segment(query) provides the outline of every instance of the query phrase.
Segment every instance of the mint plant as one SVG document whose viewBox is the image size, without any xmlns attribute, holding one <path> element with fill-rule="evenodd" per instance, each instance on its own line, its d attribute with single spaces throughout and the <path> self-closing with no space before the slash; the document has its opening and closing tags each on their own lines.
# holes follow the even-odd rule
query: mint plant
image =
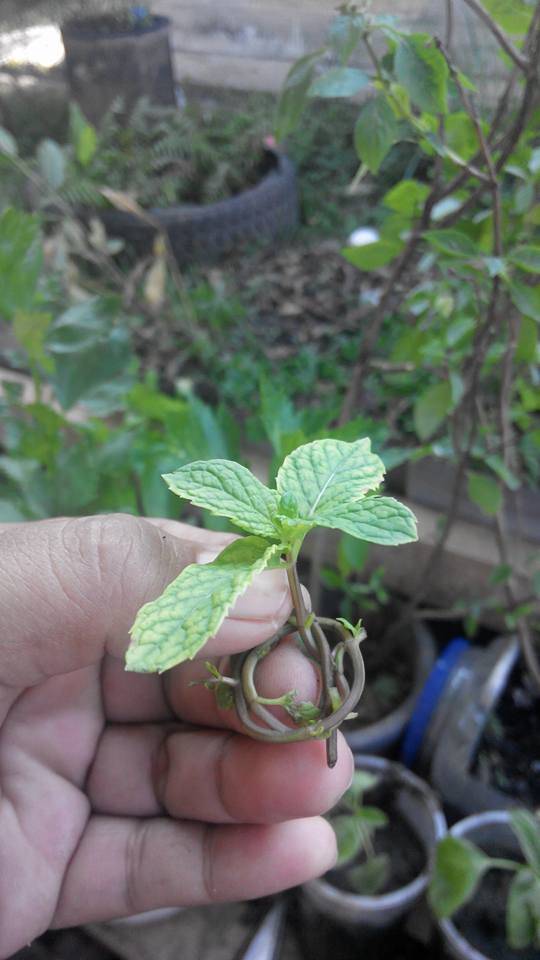
<svg viewBox="0 0 540 960">
<path fill-rule="evenodd" d="M 386 813 L 377 807 L 364 804 L 364 794 L 378 784 L 378 777 L 365 771 L 356 770 L 352 783 L 340 802 L 337 812 L 328 818 L 336 835 L 338 854 L 336 868 L 346 870 L 345 874 L 348 885 L 357 893 L 369 896 L 374 896 L 381 892 L 388 880 L 390 871 L 390 857 L 386 854 L 376 854 L 374 844 L 374 835 L 377 830 L 387 825 L 388 819 Z"/>
<path fill-rule="evenodd" d="M 506 935 L 509 946 L 517 950 L 533 945 L 540 948 L 540 819 L 528 810 L 515 809 L 510 814 L 510 824 L 523 852 L 524 862 L 489 856 L 469 841 L 448 835 L 438 843 L 435 865 L 429 888 L 429 901 L 435 913 L 441 918 L 450 917 L 473 898 L 485 873 L 490 870 L 503 870 L 515 873 L 509 888 L 506 910 Z"/>
<path fill-rule="evenodd" d="M 131 631 L 131 643 L 126 656 L 126 669 L 143 672 L 161 672 L 195 656 L 209 638 L 214 635 L 236 601 L 257 574 L 268 568 L 285 568 L 293 602 L 293 616 L 272 638 L 251 650 L 231 657 L 231 677 L 224 677 L 212 668 L 207 683 L 234 705 L 247 733 L 256 738 L 276 742 L 293 742 L 313 737 L 328 739 L 327 752 L 329 767 L 337 760 L 335 731 L 354 709 L 363 690 L 365 674 L 359 645 L 366 635 L 360 619 L 356 624 L 320 617 L 305 608 L 296 564 L 305 536 L 316 527 L 338 529 L 360 539 L 381 544 L 395 545 L 416 540 L 416 520 L 409 509 L 394 499 L 376 493 L 385 475 L 384 464 L 372 451 L 369 438 L 350 442 L 326 438 L 302 445 L 287 456 L 277 473 L 275 490 L 264 485 L 244 466 L 229 460 L 195 461 L 163 477 L 172 492 L 215 515 L 225 517 L 249 535 L 233 542 L 211 563 L 189 565 L 161 596 L 141 607 Z M 322 684 L 319 703 L 299 702 L 294 691 L 270 701 L 256 691 L 256 665 L 287 635 L 292 635 L 320 671 Z M 293 720 L 294 727 L 286 725 L 267 709 L 272 705 L 282 706 Z M 350 685 L 345 674 L 345 656 L 353 671 Z M 338 638 L 332 650 L 326 633 Z"/>
</svg>

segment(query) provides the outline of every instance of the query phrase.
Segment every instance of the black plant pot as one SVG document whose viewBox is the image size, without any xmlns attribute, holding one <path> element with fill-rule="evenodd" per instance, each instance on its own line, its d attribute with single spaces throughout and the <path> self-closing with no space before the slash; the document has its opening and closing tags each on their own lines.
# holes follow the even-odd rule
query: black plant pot
<svg viewBox="0 0 540 960">
<path fill-rule="evenodd" d="M 107 32 L 100 25 L 100 21 L 78 21 L 66 22 L 61 29 L 65 51 L 65 66 L 70 95 L 79 105 L 86 118 L 97 125 L 116 97 L 122 97 L 127 114 L 142 95 L 157 105 L 172 105 L 176 104 L 175 87 L 169 40 L 170 21 L 167 17 L 154 16 L 148 26 Z"/>
<path fill-rule="evenodd" d="M 180 204 L 165 208 L 154 208 L 149 211 L 153 221 L 166 233 L 177 262 L 181 265 L 197 262 L 209 262 L 245 245 L 264 245 L 274 242 L 295 230 L 299 221 L 299 206 L 295 167 L 286 156 L 267 149 L 264 164 L 266 170 L 257 184 L 230 198 L 208 205 Z M 130 213 L 118 210 L 92 211 L 100 217 L 109 236 L 123 238 L 127 247 L 142 256 L 151 252 L 156 231 L 147 223 Z"/>
</svg>

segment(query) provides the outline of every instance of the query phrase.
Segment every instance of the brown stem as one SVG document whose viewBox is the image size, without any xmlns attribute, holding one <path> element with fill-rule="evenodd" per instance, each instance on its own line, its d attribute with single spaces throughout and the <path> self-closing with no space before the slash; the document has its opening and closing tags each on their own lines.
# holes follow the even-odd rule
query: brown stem
<svg viewBox="0 0 540 960">
<path fill-rule="evenodd" d="M 513 61 L 522 72 L 527 73 L 530 65 L 529 60 L 523 56 L 479 1 L 480 0 L 464 0 L 465 4 L 482 20 L 496 39 L 501 47 Z"/>
</svg>

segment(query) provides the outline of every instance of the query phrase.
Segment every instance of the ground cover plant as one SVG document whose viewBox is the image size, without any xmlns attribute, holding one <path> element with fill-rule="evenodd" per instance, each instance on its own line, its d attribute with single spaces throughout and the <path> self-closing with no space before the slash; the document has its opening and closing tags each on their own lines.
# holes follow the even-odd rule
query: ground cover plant
<svg viewBox="0 0 540 960">
<path fill-rule="evenodd" d="M 365 637 L 361 619 L 354 625 L 343 619 L 322 618 L 306 609 L 299 582 L 297 563 L 304 537 L 316 527 L 338 529 L 363 540 L 390 545 L 416 540 L 416 525 L 411 511 L 393 498 L 382 496 L 376 492 L 384 477 L 384 464 L 372 451 L 368 437 L 351 443 L 325 438 L 293 449 L 277 472 L 275 489 L 263 485 L 251 472 L 238 463 L 221 460 L 200 461 L 184 466 L 163 478 L 174 493 L 220 516 L 224 516 L 250 535 L 232 542 L 212 563 L 191 565 L 155 600 L 142 607 L 131 630 L 132 640 L 126 656 L 126 669 L 144 672 L 160 672 L 194 656 L 217 630 L 230 609 L 255 575 L 272 566 L 286 570 L 293 603 L 293 617 L 275 636 L 257 648 L 232 658 L 230 677 L 222 676 L 211 664 L 208 685 L 215 688 L 222 704 L 233 703 L 248 734 L 272 742 L 288 742 L 316 737 L 326 738 L 328 763 L 332 767 L 337 759 L 335 731 L 354 709 L 364 687 L 364 667 L 359 645 Z M 322 686 L 319 703 L 299 702 L 293 690 L 271 701 L 257 693 L 255 675 L 258 662 L 286 635 L 293 633 L 306 655 L 318 664 Z M 269 706 L 282 706 L 294 722 L 292 729 L 268 711 Z M 338 641 L 332 651 L 326 633 L 337 635 Z M 350 685 L 345 672 L 346 659 L 352 670 Z"/>
</svg>

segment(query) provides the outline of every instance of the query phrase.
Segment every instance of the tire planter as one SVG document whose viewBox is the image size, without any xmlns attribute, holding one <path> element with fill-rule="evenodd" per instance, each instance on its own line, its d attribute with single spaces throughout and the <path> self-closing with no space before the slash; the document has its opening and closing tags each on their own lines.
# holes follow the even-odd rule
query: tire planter
<svg viewBox="0 0 540 960">
<path fill-rule="evenodd" d="M 86 118 L 97 125 L 114 100 L 121 95 L 128 113 L 140 96 L 145 96 L 153 103 L 161 105 L 176 105 L 176 97 L 169 39 L 170 22 L 167 17 L 154 16 L 151 25 L 130 30 L 106 32 L 97 28 L 91 20 L 66 22 L 62 27 L 62 35 L 65 51 L 65 67 L 70 96 L 77 102 Z"/>
<path fill-rule="evenodd" d="M 355 761 L 356 768 L 375 774 L 391 776 L 396 783 L 395 791 L 396 807 L 425 852 L 427 866 L 410 883 L 396 890 L 380 895 L 366 896 L 344 891 L 331 884 L 324 877 L 307 883 L 300 889 L 302 906 L 305 913 L 319 914 L 336 924 L 361 932 L 372 933 L 385 930 L 403 918 L 413 907 L 425 892 L 437 841 L 446 833 L 446 822 L 436 796 L 424 781 L 399 764 L 383 758 L 368 756 L 356 756 Z M 316 930 L 316 920 L 312 920 L 310 925 Z"/>
<path fill-rule="evenodd" d="M 294 230 L 299 222 L 299 203 L 295 167 L 285 155 L 265 150 L 270 168 L 256 185 L 228 199 L 203 206 L 182 204 L 166 208 L 153 208 L 148 213 L 168 236 L 171 247 L 177 261 L 182 266 L 196 262 L 210 261 L 246 244 L 271 244 Z M 93 211 L 99 217 L 110 236 L 120 238 L 139 255 L 150 254 L 156 230 L 130 213 L 115 210 Z"/>
<path fill-rule="evenodd" d="M 432 632 L 423 624 L 418 622 L 414 626 L 414 677 L 412 689 L 406 699 L 387 716 L 376 722 L 356 729 L 352 723 L 344 725 L 343 732 L 354 754 L 385 754 L 391 751 L 401 739 L 414 711 L 419 696 L 436 659 L 436 648 Z"/>
<path fill-rule="evenodd" d="M 487 854 L 521 860 L 522 856 L 517 840 L 510 828 L 508 812 L 494 811 L 471 816 L 455 824 L 450 831 L 452 836 L 470 841 L 478 846 Z M 490 953 L 484 953 L 472 945 L 460 931 L 453 919 L 445 919 L 437 922 L 444 941 L 447 955 L 455 960 L 492 960 Z M 504 957 L 499 945 L 497 956 L 503 960 L 528 960 L 533 955 L 537 957 L 538 953 L 532 949 L 516 951 L 503 947 Z"/>
<path fill-rule="evenodd" d="M 471 770 L 483 731 L 505 688 L 519 653 L 518 640 L 512 636 L 495 639 L 487 648 L 472 647 L 464 640 L 453 641 L 441 654 L 423 690 L 405 736 L 402 759 L 411 766 L 417 766 L 441 795 L 444 801 L 461 816 L 483 810 L 500 810 L 516 805 L 517 801 L 474 776 Z"/>
</svg>

